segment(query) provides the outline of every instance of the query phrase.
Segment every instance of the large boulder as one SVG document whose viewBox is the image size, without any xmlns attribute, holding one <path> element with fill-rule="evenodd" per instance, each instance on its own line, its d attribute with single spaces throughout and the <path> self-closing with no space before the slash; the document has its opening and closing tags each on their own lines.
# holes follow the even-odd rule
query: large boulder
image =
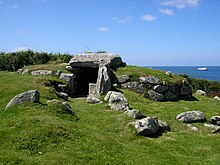
<svg viewBox="0 0 220 165">
<path fill-rule="evenodd" d="M 130 108 L 129 109 L 129 105 L 128 101 L 122 93 L 113 91 L 109 91 L 105 97 L 104 99 L 105 101 L 109 101 L 109 107 L 110 105 L 111 109 L 119 111 L 117 110 L 129 110 Z"/>
<path fill-rule="evenodd" d="M 192 91 L 190 87 L 185 85 L 182 85 L 180 89 L 180 95 L 183 96 L 191 96 L 192 95 Z"/>
<path fill-rule="evenodd" d="M 158 93 L 153 90 L 149 90 L 151 91 L 148 91 L 148 96 L 147 97 L 152 100 L 157 101 L 164 101 L 165 98 L 163 94 Z"/>
<path fill-rule="evenodd" d="M 39 102 L 40 98 L 40 93 L 36 90 L 29 90 L 29 91 L 16 95 L 7 105 L 5 109 L 7 109 L 13 106 L 28 102 Z"/>
<path fill-rule="evenodd" d="M 100 95 L 104 93 L 109 91 L 111 87 L 111 82 L 110 78 L 111 70 L 108 66 L 102 65 L 99 68 L 97 81 L 96 86 L 96 91 L 98 95 Z"/>
<path fill-rule="evenodd" d="M 85 54 L 77 55 L 75 56 L 69 61 L 68 66 L 71 66 L 72 68 L 77 67 L 97 68 L 99 68 L 99 65 L 107 65 L 111 68 L 114 69 L 122 66 L 125 65 L 122 61 L 121 56 L 120 58 L 117 54 L 107 53 L 87 53 Z"/>
<path fill-rule="evenodd" d="M 189 111 L 181 113 L 178 115 L 177 115 L 176 119 L 183 122 L 184 123 L 189 123 L 198 122 L 202 122 L 206 120 L 206 118 L 204 114 L 202 113 L 204 112 L 193 110 L 195 111 Z"/>
<path fill-rule="evenodd" d="M 90 95 L 87 96 L 87 98 L 86 102 L 89 103 L 94 104 L 98 103 L 102 103 L 102 102 L 99 97 L 100 96 L 90 94 Z"/>
<path fill-rule="evenodd" d="M 219 125 L 220 127 L 220 116 L 212 116 L 211 119 L 211 123 L 215 125 Z"/>
<path fill-rule="evenodd" d="M 154 91 L 159 92 L 157 93 L 162 93 L 168 90 L 169 88 L 169 86 L 167 85 L 157 85 L 153 87 Z"/>
<path fill-rule="evenodd" d="M 156 78 L 158 77 L 150 76 L 146 76 L 144 77 L 140 77 L 139 79 L 141 83 L 149 84 L 156 85 L 160 85 L 161 83 L 160 79 Z"/>
<path fill-rule="evenodd" d="M 120 85 L 122 86 L 122 87 L 126 89 L 130 89 L 142 94 L 144 93 L 145 89 L 143 84 L 139 82 L 134 81 L 132 82 L 128 82 Z"/>
<path fill-rule="evenodd" d="M 65 80 L 67 82 L 68 86 L 67 87 L 67 91 L 62 91 L 70 95 L 71 96 L 73 96 L 74 95 L 76 91 L 76 87 L 74 79 L 74 77 L 75 79 L 74 74 L 61 73 L 60 75 L 60 79 L 63 80 Z"/>
<path fill-rule="evenodd" d="M 145 118 L 144 118 L 140 120 L 135 121 L 134 124 L 135 127 L 139 135 L 146 136 L 152 135 L 157 133 L 159 129 L 159 125 L 158 120 L 159 119 L 151 117 L 147 117 Z"/>
<path fill-rule="evenodd" d="M 117 76 L 118 82 L 121 84 L 123 84 L 130 81 L 130 77 L 126 75 L 119 75 L 121 76 Z"/>
<path fill-rule="evenodd" d="M 52 71 L 44 70 L 35 70 L 37 71 L 33 71 L 30 73 L 34 76 L 45 76 L 52 75 Z"/>
</svg>

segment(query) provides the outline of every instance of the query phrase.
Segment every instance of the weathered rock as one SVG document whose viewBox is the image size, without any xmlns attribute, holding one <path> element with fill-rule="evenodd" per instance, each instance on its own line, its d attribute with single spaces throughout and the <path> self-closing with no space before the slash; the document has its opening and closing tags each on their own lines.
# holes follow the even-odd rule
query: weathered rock
<svg viewBox="0 0 220 165">
<path fill-rule="evenodd" d="M 130 77 L 126 75 L 119 75 L 121 76 L 117 76 L 118 82 L 121 84 L 123 84 L 130 81 Z"/>
<path fill-rule="evenodd" d="M 168 90 L 169 88 L 169 86 L 167 85 L 157 85 L 153 87 L 154 91 L 159 92 L 157 93 L 162 93 Z"/>
<path fill-rule="evenodd" d="M 87 101 L 85 102 L 93 104 L 98 103 L 102 103 L 102 102 L 99 98 L 99 96 L 95 95 L 88 95 L 87 97 Z"/>
<path fill-rule="evenodd" d="M 146 76 L 144 77 L 140 77 L 139 79 L 141 83 L 146 83 L 154 85 L 160 85 L 161 83 L 160 79 L 157 78 L 153 76 Z"/>
<path fill-rule="evenodd" d="M 191 96 L 192 95 L 192 91 L 190 87 L 185 85 L 182 85 L 180 89 L 180 95 L 183 96 L 189 96 L 190 95 Z"/>
<path fill-rule="evenodd" d="M 134 109 L 132 110 L 126 110 L 124 113 L 131 117 L 135 119 L 141 119 L 147 117 L 145 115 L 140 112 L 140 110 Z"/>
<path fill-rule="evenodd" d="M 100 95 L 104 93 L 109 91 L 111 87 L 111 82 L 110 77 L 111 69 L 107 66 L 101 65 L 99 68 L 97 81 L 96 86 L 96 91 L 98 95 Z"/>
<path fill-rule="evenodd" d="M 7 109 L 13 106 L 28 102 L 39 102 L 40 98 L 40 93 L 36 90 L 29 90 L 29 91 L 16 95 L 7 105 L 5 109 Z"/>
<path fill-rule="evenodd" d="M 89 86 L 89 95 L 96 95 L 97 93 L 96 89 L 97 90 L 96 88 L 96 84 L 92 83 L 90 83 Z"/>
<path fill-rule="evenodd" d="M 166 91 L 165 94 L 165 100 L 170 101 L 174 101 L 178 100 L 178 96 L 174 93 L 170 91 Z"/>
<path fill-rule="evenodd" d="M 98 68 L 100 64 L 101 65 L 107 65 L 112 69 L 120 67 L 124 65 L 125 65 L 122 61 L 122 60 L 118 55 L 110 53 L 92 53 L 88 54 L 83 54 L 74 56 L 70 61 L 69 60 L 68 66 L 75 67 L 79 67 Z"/>
<path fill-rule="evenodd" d="M 152 99 L 150 100 L 159 101 L 164 101 L 165 98 L 164 95 L 161 94 L 154 91 L 155 90 L 152 90 L 148 91 L 148 98 Z"/>
<path fill-rule="evenodd" d="M 60 109 L 57 111 L 60 113 L 66 113 L 74 115 L 75 113 L 75 112 L 69 104 L 65 102 L 62 102 L 58 100 L 53 99 L 55 100 L 51 100 L 47 101 L 47 103 L 50 107 L 51 106 L 59 107 L 60 105 Z"/>
<path fill-rule="evenodd" d="M 120 85 L 122 86 L 122 87 L 126 89 L 130 89 L 142 94 L 144 93 L 145 89 L 143 84 L 139 82 L 134 81 L 132 82 L 128 82 Z"/>
<path fill-rule="evenodd" d="M 57 70 L 55 74 L 55 76 L 59 76 L 58 77 L 61 75 L 62 71 L 61 70 Z"/>
<path fill-rule="evenodd" d="M 199 111 L 186 111 L 188 112 L 179 113 L 181 114 L 177 115 L 176 119 L 183 122 L 184 123 L 189 123 L 198 122 L 202 122 L 206 120 L 205 116 L 204 116 L 203 112 Z"/>
<path fill-rule="evenodd" d="M 169 124 L 163 121 L 159 120 L 158 119 L 159 129 L 161 132 L 171 131 L 171 129 L 169 125 L 167 125 Z"/>
<path fill-rule="evenodd" d="M 64 93 L 65 92 L 61 92 L 58 94 L 60 98 L 64 99 L 66 102 L 68 99 L 68 94 Z"/>
<path fill-rule="evenodd" d="M 37 71 L 33 71 L 30 73 L 34 76 L 45 76 L 52 75 L 52 71 L 44 70 L 35 70 Z"/>
<path fill-rule="evenodd" d="M 109 101 L 109 107 L 110 105 L 111 109 L 119 111 L 117 110 L 129 110 L 130 108 L 129 109 L 129 105 L 128 101 L 122 93 L 111 91 L 109 91 L 105 97 L 104 99 L 105 101 Z"/>
<path fill-rule="evenodd" d="M 213 129 L 212 133 L 220 133 L 220 126 L 215 125 L 211 124 L 204 124 L 204 126 L 209 128 Z"/>
<path fill-rule="evenodd" d="M 134 124 L 135 127 L 139 135 L 146 136 L 152 135 L 157 133 L 159 129 L 159 125 L 158 120 L 157 118 L 147 117 L 145 118 L 144 118 L 140 120 L 135 121 Z"/>
<path fill-rule="evenodd" d="M 73 96 L 75 94 L 76 88 L 74 78 L 74 74 L 61 73 L 60 78 L 61 79 L 67 81 L 68 85 L 68 90 L 66 91 L 68 95 Z"/>
<path fill-rule="evenodd" d="M 206 92 L 201 90 L 197 90 L 196 93 L 198 95 L 202 96 L 206 96 Z"/>
<path fill-rule="evenodd" d="M 215 125 L 220 125 L 220 116 L 212 116 L 211 119 L 211 123 Z"/>
<path fill-rule="evenodd" d="M 190 130 L 194 131 L 199 132 L 199 128 L 192 125 L 191 124 L 187 124 L 187 126 Z"/>
<path fill-rule="evenodd" d="M 219 96 L 216 96 L 212 99 L 219 100 L 220 100 Z"/>
<path fill-rule="evenodd" d="M 170 77 L 172 77 L 172 72 L 170 71 L 166 71 L 165 74 Z"/>
<path fill-rule="evenodd" d="M 17 72 L 21 74 L 28 74 L 29 72 L 29 70 L 27 69 L 18 69 Z"/>
</svg>

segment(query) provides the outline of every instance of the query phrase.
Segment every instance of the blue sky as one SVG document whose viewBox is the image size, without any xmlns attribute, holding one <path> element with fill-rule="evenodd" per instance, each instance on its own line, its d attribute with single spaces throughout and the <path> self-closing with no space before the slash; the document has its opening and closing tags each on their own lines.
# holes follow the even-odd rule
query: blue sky
<svg viewBox="0 0 220 165">
<path fill-rule="evenodd" d="M 220 0 L 0 0 L 0 51 L 6 52 L 22 50 L 29 48 L 35 51 L 43 51 L 57 53 L 66 53 L 77 54 L 86 51 L 90 51 L 105 50 L 111 52 L 117 53 L 130 65 L 152 66 L 159 65 L 206 65 L 220 65 Z"/>
</svg>

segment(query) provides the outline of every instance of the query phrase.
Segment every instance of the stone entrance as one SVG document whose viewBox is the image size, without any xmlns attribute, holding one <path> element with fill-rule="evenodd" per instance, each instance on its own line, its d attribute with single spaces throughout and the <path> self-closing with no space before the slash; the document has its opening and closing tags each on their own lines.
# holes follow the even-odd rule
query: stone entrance
<svg viewBox="0 0 220 165">
<path fill-rule="evenodd" d="M 70 61 L 67 66 L 66 69 L 70 71 L 74 74 L 74 85 L 72 85 L 75 89 L 74 88 L 75 93 L 73 93 L 73 97 L 81 97 L 89 95 L 87 94 L 101 95 L 101 94 L 109 91 L 111 87 L 111 78 L 114 73 L 111 71 L 126 65 L 124 64 L 119 56 L 115 54 L 105 53 L 91 53 L 87 54 L 83 54 L 74 56 Z"/>
</svg>

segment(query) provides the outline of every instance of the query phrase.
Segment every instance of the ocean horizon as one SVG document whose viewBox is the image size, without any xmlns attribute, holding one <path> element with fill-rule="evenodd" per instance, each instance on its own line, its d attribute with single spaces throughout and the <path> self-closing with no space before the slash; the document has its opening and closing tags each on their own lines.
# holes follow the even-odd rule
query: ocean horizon
<svg viewBox="0 0 220 165">
<path fill-rule="evenodd" d="M 195 78 L 211 80 L 218 81 L 220 82 L 220 66 L 145 66 L 143 67 L 150 68 L 160 70 L 167 71 L 171 71 L 172 73 L 179 74 L 186 74 L 190 76 L 191 77 L 195 77 Z M 199 71 L 198 68 L 200 67 L 205 67 L 209 70 L 205 71 Z"/>
</svg>

